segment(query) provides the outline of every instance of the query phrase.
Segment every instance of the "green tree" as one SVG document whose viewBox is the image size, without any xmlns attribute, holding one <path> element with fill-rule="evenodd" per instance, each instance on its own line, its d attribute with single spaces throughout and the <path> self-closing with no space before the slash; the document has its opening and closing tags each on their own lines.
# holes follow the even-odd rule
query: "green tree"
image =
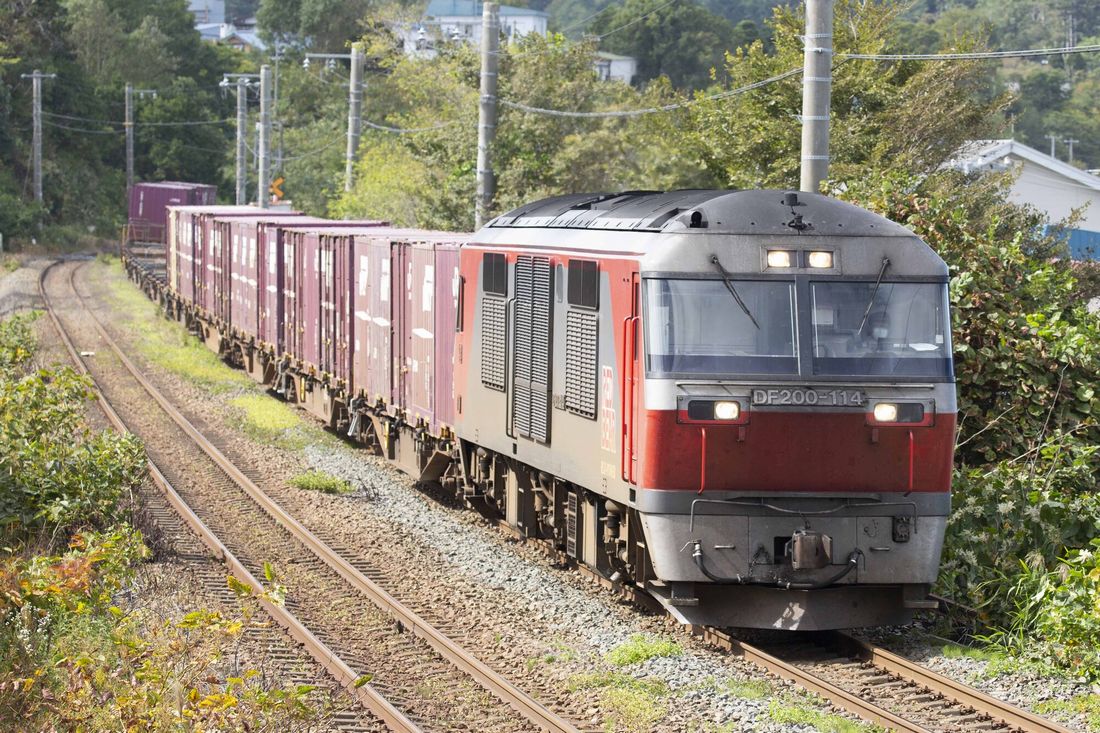
<svg viewBox="0 0 1100 733">
<path fill-rule="evenodd" d="M 643 81 L 666 75 L 675 88 L 693 89 L 708 86 L 713 68 L 721 70 L 726 52 L 733 51 L 735 35 L 744 40 L 746 28 L 736 35 L 732 23 L 688 0 L 670 4 L 663 0 L 627 0 L 623 4 L 603 13 L 595 19 L 590 29 L 593 34 L 603 37 L 600 44 L 606 50 L 635 57 L 638 63 L 638 80 Z"/>
<path fill-rule="evenodd" d="M 831 174 L 839 180 L 878 175 L 889 169 L 923 172 L 935 170 L 965 140 L 989 134 L 1005 101 L 988 93 L 988 75 L 979 62 L 943 64 L 907 62 L 841 61 L 834 66 L 831 106 Z M 770 23 L 775 49 L 770 53 L 760 41 L 730 56 L 726 69 L 733 89 L 790 72 L 791 76 L 744 94 L 701 101 L 666 120 L 668 134 L 682 135 L 687 147 L 698 150 L 705 165 L 722 185 L 743 188 L 797 186 L 800 167 L 800 126 L 793 123 L 801 112 L 802 84 L 798 71 L 802 68 L 804 20 L 800 11 L 779 7 Z M 876 53 L 892 51 L 900 7 L 892 3 L 870 4 L 854 0 L 841 0 L 835 5 L 834 46 L 838 56 L 845 53 Z"/>
</svg>

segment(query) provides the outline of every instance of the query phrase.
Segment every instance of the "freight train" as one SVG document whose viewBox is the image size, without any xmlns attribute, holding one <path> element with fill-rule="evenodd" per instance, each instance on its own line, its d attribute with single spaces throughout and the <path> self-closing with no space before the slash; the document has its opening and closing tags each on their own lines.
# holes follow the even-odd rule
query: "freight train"
<svg viewBox="0 0 1100 733">
<path fill-rule="evenodd" d="M 424 484 L 436 485 L 528 537 L 548 540 L 564 554 L 623 587 L 645 591 L 685 624 L 811 630 L 900 623 L 931 603 L 949 507 L 956 410 L 945 263 L 911 231 L 873 213 L 822 195 L 799 192 L 702 190 L 558 196 L 498 216 L 474 235 L 397 229 L 380 222 L 332 222 L 244 207 L 168 207 L 166 276 L 148 289 L 214 350 L 289 401 L 300 403 L 337 432 L 376 451 Z"/>
</svg>

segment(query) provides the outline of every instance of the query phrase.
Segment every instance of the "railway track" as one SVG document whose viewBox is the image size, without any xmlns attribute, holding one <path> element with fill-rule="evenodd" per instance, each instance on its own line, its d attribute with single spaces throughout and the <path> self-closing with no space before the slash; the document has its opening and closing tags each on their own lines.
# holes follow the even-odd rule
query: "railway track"
<svg viewBox="0 0 1100 733">
<path fill-rule="evenodd" d="M 146 440 L 152 474 L 178 513 L 242 582 L 260 588 L 255 576 L 268 560 L 291 573 L 294 588 L 325 588 L 325 592 L 289 592 L 284 608 L 265 602 L 265 608 L 364 706 L 394 730 L 524 730 L 577 731 L 575 724 L 549 709 L 487 666 L 390 594 L 289 515 L 240 470 L 156 389 L 124 354 L 97 319 L 73 280 L 77 267 L 69 267 L 67 288 L 90 328 L 83 328 L 73 344 L 72 314 L 60 315 L 48 292 L 46 271 L 40 283 L 45 304 L 78 364 L 84 363 L 79 352 L 96 353 L 88 373 L 96 380 L 107 412 L 117 427 L 134 431 Z M 355 686 L 365 671 L 375 675 L 371 684 Z M 364 595 L 374 604 L 372 612 L 363 611 Z M 107 366 L 104 351 L 118 362 Z M 150 414 L 149 395 L 156 407 Z"/>
<path fill-rule="evenodd" d="M 1047 733 L 1069 733 L 1069 729 L 989 696 L 966 685 L 933 672 L 890 652 L 841 633 L 786 635 L 782 642 L 750 643 L 719 629 L 698 628 L 693 631 L 715 646 L 742 656 L 774 675 L 790 681 L 825 698 L 837 707 L 888 729 L 918 733 L 932 731 L 1033 731 Z M 389 581 L 384 572 L 353 560 L 357 570 L 381 583 Z M 637 593 L 627 593 L 628 600 L 650 608 L 654 606 Z M 606 585 L 611 583 L 584 568 L 580 568 L 582 573 Z M 561 553 L 548 546 L 542 549 L 559 560 Z M 500 525 L 505 532 L 513 531 L 505 524 Z"/>
</svg>

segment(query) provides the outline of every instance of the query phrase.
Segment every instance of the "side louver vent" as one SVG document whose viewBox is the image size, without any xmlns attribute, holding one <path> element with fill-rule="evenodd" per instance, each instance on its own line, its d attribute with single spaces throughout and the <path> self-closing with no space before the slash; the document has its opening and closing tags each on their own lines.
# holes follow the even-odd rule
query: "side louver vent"
<svg viewBox="0 0 1100 733">
<path fill-rule="evenodd" d="M 570 412 L 592 419 L 596 418 L 597 404 L 598 317 L 596 313 L 570 310 L 566 317 L 565 392 L 565 408 Z"/>
<path fill-rule="evenodd" d="M 518 434 L 543 443 L 550 441 L 550 402 L 552 331 L 552 269 L 548 258 L 520 256 L 515 264 L 515 321 L 513 347 L 513 426 Z"/>
<path fill-rule="evenodd" d="M 486 295 L 481 299 L 481 381 L 487 387 L 503 392 L 505 388 L 505 299 Z"/>
</svg>

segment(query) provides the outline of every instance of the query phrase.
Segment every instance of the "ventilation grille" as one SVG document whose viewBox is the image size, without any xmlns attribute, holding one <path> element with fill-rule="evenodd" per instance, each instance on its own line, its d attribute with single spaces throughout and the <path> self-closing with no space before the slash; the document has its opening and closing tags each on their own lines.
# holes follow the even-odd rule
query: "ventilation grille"
<svg viewBox="0 0 1100 733">
<path fill-rule="evenodd" d="M 549 443 L 550 433 L 552 318 L 552 269 L 548 258 L 520 256 L 515 265 L 515 322 L 513 347 L 513 425 L 516 433 L 543 443 Z"/>
<path fill-rule="evenodd" d="M 578 499 L 576 493 L 570 491 L 568 494 L 566 514 L 566 549 L 567 553 L 570 557 L 577 558 L 577 553 Z"/>
<path fill-rule="evenodd" d="M 500 391 L 505 390 L 505 300 L 501 298 L 483 296 L 481 306 L 481 381 L 487 387 Z"/>
<path fill-rule="evenodd" d="M 594 420 L 597 412 L 597 402 L 598 318 L 596 313 L 569 310 L 566 317 L 565 380 L 565 407 L 568 411 Z"/>
</svg>

